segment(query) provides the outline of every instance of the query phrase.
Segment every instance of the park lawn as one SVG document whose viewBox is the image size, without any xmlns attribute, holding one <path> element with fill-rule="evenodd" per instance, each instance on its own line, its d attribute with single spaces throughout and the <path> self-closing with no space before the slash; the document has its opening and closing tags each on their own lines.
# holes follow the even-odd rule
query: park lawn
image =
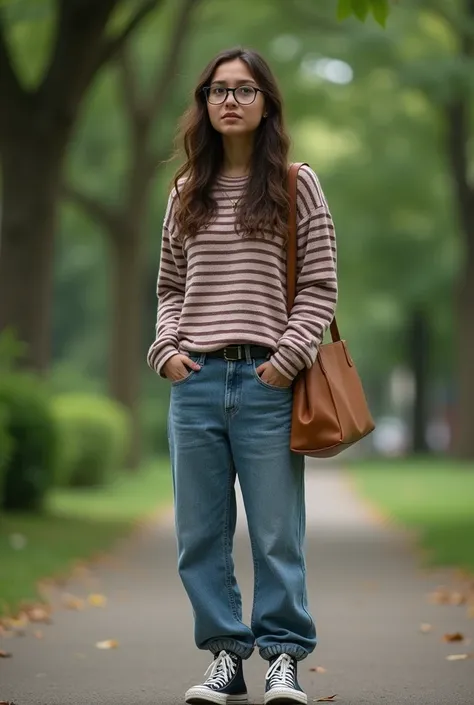
<svg viewBox="0 0 474 705">
<path fill-rule="evenodd" d="M 348 466 L 359 492 L 386 515 L 400 523 L 415 530 L 419 536 L 421 545 L 426 551 L 427 565 L 455 566 L 474 572 L 474 464 L 445 460 L 420 459 L 416 460 L 373 460 L 369 462 L 356 462 Z"/>
<path fill-rule="evenodd" d="M 0 516 L 0 615 L 15 614 L 21 601 L 38 601 L 37 581 L 46 577 L 65 576 L 77 560 L 87 560 L 95 555 L 110 550 L 118 539 L 129 534 L 138 522 L 149 517 L 170 504 L 172 495 L 172 484 L 167 460 L 147 464 L 139 473 L 122 476 L 108 487 L 94 490 L 54 490 L 50 495 L 46 512 L 42 515 L 9 513 Z M 11 546 L 21 540 L 26 537 L 26 545 L 20 549 Z"/>
</svg>

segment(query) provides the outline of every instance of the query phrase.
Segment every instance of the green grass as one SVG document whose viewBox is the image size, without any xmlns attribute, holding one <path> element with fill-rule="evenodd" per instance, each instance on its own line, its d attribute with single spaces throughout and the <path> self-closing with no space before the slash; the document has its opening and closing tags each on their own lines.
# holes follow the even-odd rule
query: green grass
<svg viewBox="0 0 474 705">
<path fill-rule="evenodd" d="M 365 463 L 354 463 L 349 466 L 349 471 L 354 478 L 358 489 L 374 504 L 396 521 L 417 531 L 422 547 L 427 550 L 427 560 L 430 565 L 455 566 L 474 571 L 474 463 L 457 463 L 451 460 L 420 460 L 373 461 Z"/>
<path fill-rule="evenodd" d="M 90 558 L 95 554 L 109 550 L 119 538 L 128 534 L 140 519 L 145 518 L 171 502 L 172 490 L 168 461 L 148 465 L 135 475 L 120 476 L 110 487 L 94 490 L 55 490 L 50 496 L 46 513 L 38 515 L 12 513 L 0 516 L 0 615 L 9 611 L 14 613 L 21 601 L 38 600 L 37 583 L 42 578 L 66 574 L 77 560 Z M 27 542 L 24 548 L 15 550 L 12 546 L 11 537 L 15 534 L 24 536 Z"/>
</svg>

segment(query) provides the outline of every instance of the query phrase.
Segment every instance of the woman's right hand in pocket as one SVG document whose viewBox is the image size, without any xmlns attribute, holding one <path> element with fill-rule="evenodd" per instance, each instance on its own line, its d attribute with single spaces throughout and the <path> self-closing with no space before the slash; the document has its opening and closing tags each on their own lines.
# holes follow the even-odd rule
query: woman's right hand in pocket
<svg viewBox="0 0 474 705">
<path fill-rule="evenodd" d="M 163 367 L 163 372 L 166 378 L 173 382 L 179 381 L 188 376 L 190 369 L 197 371 L 201 369 L 200 365 L 191 360 L 190 358 L 183 354 L 176 354 L 167 360 Z"/>
</svg>

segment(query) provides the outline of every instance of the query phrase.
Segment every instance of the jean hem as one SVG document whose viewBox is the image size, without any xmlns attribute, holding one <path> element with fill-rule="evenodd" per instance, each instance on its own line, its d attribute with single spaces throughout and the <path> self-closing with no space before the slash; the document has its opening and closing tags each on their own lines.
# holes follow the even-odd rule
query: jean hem
<svg viewBox="0 0 474 705">
<path fill-rule="evenodd" d="M 292 644 L 277 644 L 262 648 L 259 651 L 260 656 L 265 660 L 269 660 L 275 656 L 278 656 L 284 653 L 294 657 L 298 662 L 304 659 L 309 655 L 309 651 L 298 645 Z"/>
<path fill-rule="evenodd" d="M 214 640 L 208 644 L 206 648 L 214 654 L 216 654 L 223 650 L 229 651 L 237 655 L 243 659 L 248 659 L 252 654 L 254 650 L 253 646 L 245 645 L 232 639 L 217 639 L 219 640 Z"/>
</svg>

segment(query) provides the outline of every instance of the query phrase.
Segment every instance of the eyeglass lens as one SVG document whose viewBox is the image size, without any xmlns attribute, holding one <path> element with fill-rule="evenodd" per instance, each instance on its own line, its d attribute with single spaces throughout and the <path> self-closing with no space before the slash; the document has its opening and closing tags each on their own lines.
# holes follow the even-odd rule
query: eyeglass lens
<svg viewBox="0 0 474 705">
<path fill-rule="evenodd" d="M 208 90 L 208 101 L 212 104 L 222 104 L 227 98 L 228 92 L 233 92 L 236 101 L 241 104 L 251 104 L 255 99 L 257 91 L 251 86 L 240 86 L 235 89 L 231 89 L 221 86 L 211 86 Z"/>
</svg>

